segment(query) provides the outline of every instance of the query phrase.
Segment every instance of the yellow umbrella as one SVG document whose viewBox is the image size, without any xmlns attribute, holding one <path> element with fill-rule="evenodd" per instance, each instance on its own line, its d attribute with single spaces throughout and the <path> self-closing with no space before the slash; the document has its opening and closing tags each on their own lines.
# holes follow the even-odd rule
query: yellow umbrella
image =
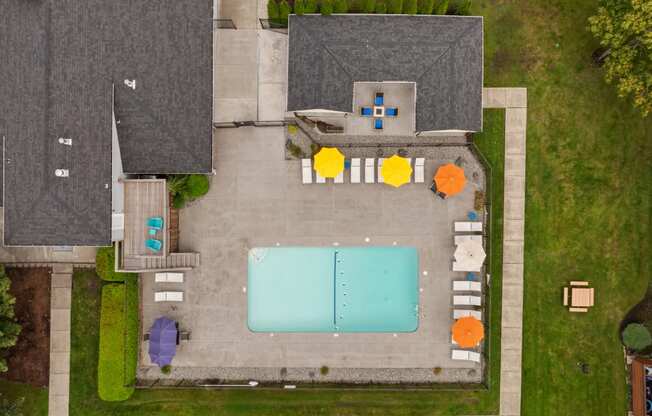
<svg viewBox="0 0 652 416">
<path fill-rule="evenodd" d="M 345 156 L 336 148 L 323 147 L 314 157 L 314 169 L 319 175 L 325 178 L 334 178 L 344 170 L 344 164 Z"/>
<path fill-rule="evenodd" d="M 381 170 L 383 181 L 388 184 L 395 187 L 399 187 L 404 184 L 409 183 L 413 171 L 408 160 L 397 155 L 393 155 L 393 156 L 383 161 L 383 164 Z"/>
</svg>

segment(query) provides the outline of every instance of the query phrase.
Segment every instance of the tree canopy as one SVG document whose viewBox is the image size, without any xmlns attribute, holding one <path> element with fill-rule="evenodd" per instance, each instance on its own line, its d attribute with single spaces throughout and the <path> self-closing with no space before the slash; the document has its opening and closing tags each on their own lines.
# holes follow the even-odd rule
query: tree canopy
<svg viewBox="0 0 652 416">
<path fill-rule="evenodd" d="M 21 330 L 20 326 L 16 321 L 14 311 L 15 297 L 9 291 L 11 284 L 10 278 L 6 275 L 4 267 L 0 265 L 0 350 L 12 347 L 16 344 L 18 336 Z M 0 355 L 0 372 L 7 372 L 7 367 L 6 360 Z"/>
<path fill-rule="evenodd" d="M 598 9 L 597 14 L 589 18 L 589 28 L 605 49 L 604 58 L 605 77 L 608 83 L 615 83 L 619 96 L 625 98 L 631 96 L 634 106 L 642 112 L 643 116 L 647 116 L 652 110 L 652 0 L 602 0 L 601 5 Z"/>
</svg>

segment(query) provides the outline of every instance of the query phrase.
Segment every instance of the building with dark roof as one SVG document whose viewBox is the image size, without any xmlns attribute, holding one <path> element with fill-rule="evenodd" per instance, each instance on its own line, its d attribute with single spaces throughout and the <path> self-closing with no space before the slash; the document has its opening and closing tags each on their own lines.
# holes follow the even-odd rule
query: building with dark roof
<svg viewBox="0 0 652 416">
<path fill-rule="evenodd" d="M 209 173 L 212 168 L 212 0 L 179 1 L 21 0 L 6 0 L 0 14 L 0 49 L 5 57 L 0 74 L 0 136 L 4 141 L 2 204 L 4 208 L 4 244 L 22 246 L 39 245 L 107 245 L 111 244 L 112 196 L 116 178 L 111 175 L 116 153 L 125 174 Z"/>
<path fill-rule="evenodd" d="M 412 82 L 416 83 L 416 131 L 482 131 L 483 37 L 483 17 L 441 16 L 370 15 L 297 16 L 292 14 L 289 21 L 288 92 L 287 111 L 330 110 L 352 113 L 353 109 L 353 83 L 366 81 L 385 82 L 389 81 Z"/>
</svg>

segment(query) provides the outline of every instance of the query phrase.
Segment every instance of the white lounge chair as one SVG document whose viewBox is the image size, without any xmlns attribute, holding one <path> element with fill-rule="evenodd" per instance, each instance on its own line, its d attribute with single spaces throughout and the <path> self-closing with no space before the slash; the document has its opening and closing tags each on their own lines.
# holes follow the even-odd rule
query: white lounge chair
<svg viewBox="0 0 652 416">
<path fill-rule="evenodd" d="M 467 222 L 463 221 L 464 222 L 455 222 L 454 225 L 455 232 L 471 232 L 472 230 L 471 222 Z"/>
<path fill-rule="evenodd" d="M 482 236 L 480 235 L 455 235 L 454 238 L 454 243 L 455 245 L 459 245 L 466 241 L 471 240 L 469 241 L 474 241 L 482 245 L 483 241 Z"/>
<path fill-rule="evenodd" d="M 455 350 L 452 350 L 451 358 L 454 360 L 465 360 L 465 361 L 469 360 L 469 351 L 463 350 L 459 350 L 453 349 Z"/>
<path fill-rule="evenodd" d="M 464 296 L 456 295 L 453 300 L 453 304 L 457 306 L 481 306 L 481 297 L 477 296 Z"/>
<path fill-rule="evenodd" d="M 322 184 L 326 183 L 326 178 L 322 177 L 319 173 L 315 171 L 315 175 L 316 179 L 315 182 L 319 184 Z"/>
<path fill-rule="evenodd" d="M 351 183 L 360 183 L 361 177 L 361 170 L 360 172 L 361 165 L 360 167 L 361 159 L 359 158 L 354 158 L 352 159 L 351 160 Z"/>
<path fill-rule="evenodd" d="M 339 184 L 345 183 L 344 182 L 344 173 L 342 170 L 334 179 L 334 183 Z"/>
<path fill-rule="evenodd" d="M 471 222 L 471 228 L 472 232 L 482 232 L 483 230 L 483 223 L 481 222 Z"/>
<path fill-rule="evenodd" d="M 424 183 L 424 172 L 425 158 L 416 158 L 415 162 L 414 173 L 414 177 L 415 183 Z"/>
<path fill-rule="evenodd" d="M 366 158 L 365 161 L 365 183 L 374 183 L 375 181 L 374 159 L 372 158 Z"/>
<path fill-rule="evenodd" d="M 453 291 L 470 291 L 481 292 L 482 288 L 482 287 L 480 282 L 472 281 L 453 281 Z"/>
<path fill-rule="evenodd" d="M 155 302 L 183 302 L 183 292 L 177 291 L 164 291 L 162 292 L 155 292 Z"/>
<path fill-rule="evenodd" d="M 466 309 L 454 309 L 453 312 L 453 319 L 458 319 L 471 316 L 479 320 L 482 320 L 482 315 L 481 311 L 470 310 Z"/>
<path fill-rule="evenodd" d="M 183 283 L 184 279 L 184 275 L 185 274 L 181 273 L 163 272 L 165 273 L 156 273 L 155 276 L 155 282 L 158 283 L 163 283 L 167 282 L 174 283 Z"/>
<path fill-rule="evenodd" d="M 384 183 L 384 181 L 382 175 L 382 166 L 385 159 L 386 158 L 380 158 L 378 159 L 377 176 L 377 182 L 380 183 Z"/>
<path fill-rule="evenodd" d="M 305 184 L 312 184 L 312 164 L 311 159 L 304 159 L 306 158 L 302 159 L 302 183 Z"/>
</svg>

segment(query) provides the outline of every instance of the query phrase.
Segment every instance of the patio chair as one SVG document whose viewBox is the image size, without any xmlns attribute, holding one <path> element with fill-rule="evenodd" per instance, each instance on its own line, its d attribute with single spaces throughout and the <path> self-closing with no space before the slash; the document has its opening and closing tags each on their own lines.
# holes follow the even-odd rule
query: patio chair
<svg viewBox="0 0 652 416">
<path fill-rule="evenodd" d="M 454 238 L 454 243 L 455 245 L 459 245 L 465 242 L 470 240 L 479 243 L 481 246 L 483 242 L 481 235 L 455 235 Z"/>
<path fill-rule="evenodd" d="M 568 311 L 573 312 L 580 312 L 585 313 L 583 312 L 588 312 L 588 309 L 586 308 L 576 308 L 572 307 L 568 309 L 570 310 Z"/>
<path fill-rule="evenodd" d="M 180 341 L 190 341 L 191 339 L 191 333 L 187 331 L 180 331 L 179 333 L 179 337 Z"/>
<path fill-rule="evenodd" d="M 351 160 L 351 171 L 350 173 L 351 175 L 350 180 L 351 178 L 351 183 L 360 183 L 361 174 L 360 167 L 361 159 L 359 158 L 354 158 L 352 159 Z"/>
<path fill-rule="evenodd" d="M 461 221 L 457 221 L 455 222 L 454 223 L 454 228 L 455 232 L 470 232 L 472 231 L 472 227 L 471 222 Z"/>
<path fill-rule="evenodd" d="M 377 174 L 377 182 L 380 183 L 384 183 L 384 180 L 382 176 L 382 166 L 384 162 L 385 158 L 380 158 L 378 159 Z"/>
<path fill-rule="evenodd" d="M 184 281 L 184 275 L 183 273 L 173 272 L 168 272 L 167 274 L 166 272 L 167 278 L 167 282 L 172 283 L 183 283 Z"/>
<path fill-rule="evenodd" d="M 161 217 L 149 217 L 147 221 L 147 226 L 152 229 L 160 231 L 163 227 L 163 218 Z"/>
<path fill-rule="evenodd" d="M 468 354 L 468 360 L 471 361 L 478 363 L 480 363 L 481 358 L 481 354 L 473 351 L 469 351 Z"/>
<path fill-rule="evenodd" d="M 424 170 L 425 158 L 416 158 L 415 160 L 414 177 L 415 183 L 424 183 Z"/>
<path fill-rule="evenodd" d="M 395 117 L 398 116 L 398 108 L 387 108 L 386 110 L 386 114 L 387 116 L 391 116 Z"/>
<path fill-rule="evenodd" d="M 365 161 L 365 183 L 374 183 L 375 181 L 375 172 L 374 168 L 375 163 L 373 158 L 366 158 Z"/>
<path fill-rule="evenodd" d="M 458 319 L 465 317 L 473 317 L 478 320 L 482 320 L 482 316 L 481 311 L 477 311 L 468 309 L 454 309 L 453 312 L 453 319 L 457 320 Z"/>
<path fill-rule="evenodd" d="M 378 92 L 375 94 L 374 105 L 377 106 L 383 106 L 384 104 L 384 93 L 382 92 Z"/>
<path fill-rule="evenodd" d="M 155 302 L 168 302 L 166 301 L 175 302 L 183 302 L 183 292 L 177 291 L 161 291 L 159 292 L 155 292 Z"/>
<path fill-rule="evenodd" d="M 589 286 L 589 282 L 585 281 L 571 281 L 570 284 L 572 286 Z"/>
<path fill-rule="evenodd" d="M 378 130 L 382 130 L 383 128 L 383 123 L 382 119 L 378 118 L 377 118 L 375 119 L 374 120 L 374 129 Z"/>
<path fill-rule="evenodd" d="M 372 108 L 368 107 L 361 107 L 361 116 L 369 117 L 373 115 L 373 113 Z"/>
<path fill-rule="evenodd" d="M 160 252 L 160 251 L 162 247 L 162 243 L 160 240 L 154 239 L 147 239 L 145 243 L 147 249 L 148 249 L 156 253 Z"/>
<path fill-rule="evenodd" d="M 453 281 L 453 291 L 467 291 L 480 292 L 482 291 L 482 287 L 480 282 L 468 281 Z"/>
<path fill-rule="evenodd" d="M 465 360 L 465 361 L 469 360 L 469 351 L 463 350 L 452 350 L 451 358 L 454 360 Z"/>
<path fill-rule="evenodd" d="M 341 171 L 334 179 L 334 183 L 336 184 L 340 184 L 344 183 L 344 171 Z"/>
<path fill-rule="evenodd" d="M 304 158 L 303 160 L 302 158 L 302 183 L 305 184 L 312 184 L 312 163 L 311 159 Z"/>
<path fill-rule="evenodd" d="M 568 287 L 564 287 L 563 290 L 563 306 L 568 306 Z"/>
</svg>

